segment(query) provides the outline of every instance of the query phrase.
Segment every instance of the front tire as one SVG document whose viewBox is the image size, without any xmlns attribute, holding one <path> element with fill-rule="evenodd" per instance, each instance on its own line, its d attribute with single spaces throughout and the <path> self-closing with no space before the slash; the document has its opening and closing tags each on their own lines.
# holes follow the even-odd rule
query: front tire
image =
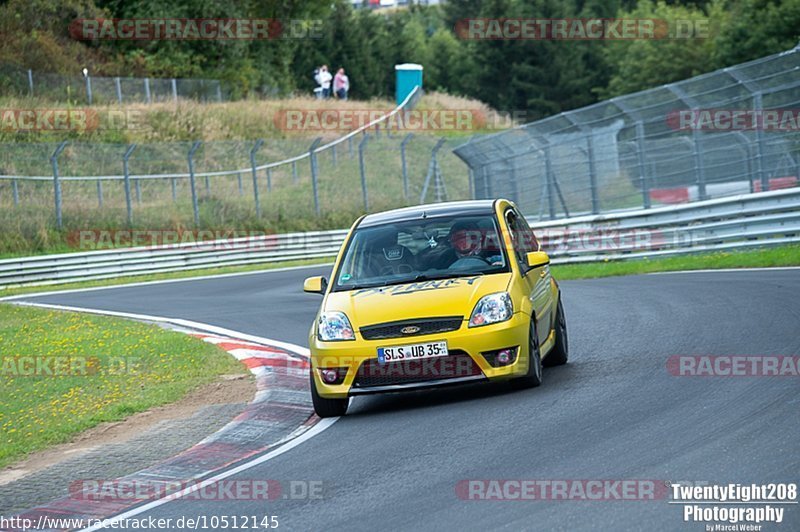
<svg viewBox="0 0 800 532">
<path fill-rule="evenodd" d="M 555 342 L 553 347 L 543 361 L 544 367 L 551 367 L 566 364 L 568 360 L 568 341 L 566 321 L 562 303 L 559 297 L 557 308 L 557 314 L 555 322 Z"/>
<path fill-rule="evenodd" d="M 318 394 L 315 380 L 313 374 L 314 368 L 310 369 L 310 384 L 313 407 L 316 413 L 320 418 L 344 416 L 348 408 L 349 401 L 347 398 L 343 399 L 330 399 L 322 397 Z"/>
<path fill-rule="evenodd" d="M 532 388 L 541 385 L 543 376 L 541 355 L 535 321 L 532 317 L 530 325 L 529 338 L 529 365 L 528 372 L 523 376 L 510 381 L 513 386 L 519 389 Z"/>
</svg>

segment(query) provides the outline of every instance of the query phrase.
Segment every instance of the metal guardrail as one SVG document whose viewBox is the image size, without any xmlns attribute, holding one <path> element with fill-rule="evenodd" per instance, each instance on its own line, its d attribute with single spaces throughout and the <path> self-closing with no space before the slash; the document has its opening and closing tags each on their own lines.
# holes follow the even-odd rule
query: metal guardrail
<svg viewBox="0 0 800 532">
<path fill-rule="evenodd" d="M 666 256 L 707 251 L 721 251 L 800 242 L 800 188 L 743 195 L 676 206 L 605 215 L 586 216 L 532 224 L 553 264 L 563 264 Z M 335 230 L 208 241 L 162 246 L 130 248 L 18 258 L 0 260 L 0 288 L 55 284 L 208 268 L 236 266 L 304 259 L 335 257 L 348 230 Z"/>
<path fill-rule="evenodd" d="M 348 230 L 335 230 L 218 240 L 146 247 L 139 247 L 8 259 L 0 260 L 0 287 L 17 286 L 36 284 L 42 285 L 57 284 L 87 280 L 97 280 L 135 275 L 142 275 L 207 268 L 222 267 L 335 256 Z"/>
</svg>

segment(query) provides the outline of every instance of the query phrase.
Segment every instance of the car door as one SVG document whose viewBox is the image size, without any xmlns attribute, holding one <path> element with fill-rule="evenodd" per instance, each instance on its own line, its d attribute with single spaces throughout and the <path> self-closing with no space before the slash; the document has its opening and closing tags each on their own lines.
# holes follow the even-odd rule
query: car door
<svg viewBox="0 0 800 532">
<path fill-rule="evenodd" d="M 522 276 L 523 289 L 527 293 L 532 305 L 532 310 L 535 314 L 540 345 L 545 342 L 551 330 L 553 301 L 551 286 L 551 275 L 549 265 L 533 268 L 528 267 L 526 257 L 528 252 L 541 250 L 539 244 L 532 230 L 522 215 L 514 209 L 508 209 L 506 213 L 506 222 L 511 234 L 514 250 L 514 257 L 518 262 Z"/>
</svg>

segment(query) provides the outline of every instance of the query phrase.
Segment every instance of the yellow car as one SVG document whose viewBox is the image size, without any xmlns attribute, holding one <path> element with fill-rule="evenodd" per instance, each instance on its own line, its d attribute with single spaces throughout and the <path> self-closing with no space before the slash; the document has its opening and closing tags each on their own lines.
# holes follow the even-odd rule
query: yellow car
<svg viewBox="0 0 800 532">
<path fill-rule="evenodd" d="M 362 216 L 351 228 L 334 264 L 332 280 L 314 276 L 305 280 L 304 291 L 325 295 L 309 337 L 311 356 L 311 390 L 315 412 L 322 417 L 345 415 L 351 395 L 404 391 L 483 381 L 508 380 L 520 387 L 538 386 L 542 381 L 542 367 L 567 363 L 568 351 L 566 324 L 558 284 L 550 274 L 549 261 L 517 207 L 508 200 L 482 200 L 417 206 Z"/>
</svg>

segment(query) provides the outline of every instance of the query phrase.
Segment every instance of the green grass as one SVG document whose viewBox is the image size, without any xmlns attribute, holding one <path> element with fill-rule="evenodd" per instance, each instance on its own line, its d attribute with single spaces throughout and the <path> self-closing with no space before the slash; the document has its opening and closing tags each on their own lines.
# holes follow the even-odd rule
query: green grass
<svg viewBox="0 0 800 532">
<path fill-rule="evenodd" d="M 132 414 L 175 401 L 198 386 L 216 380 L 218 375 L 244 373 L 244 368 L 219 348 L 182 333 L 168 331 L 154 325 L 113 318 L 0 304 L 0 443 L 0 468 L 34 451 L 68 441 L 77 434 L 103 422 L 120 420 Z M 19 357 L 36 357 L 26 360 L 43 363 L 49 359 L 49 368 L 23 365 Z"/>
<path fill-rule="evenodd" d="M 560 280 L 593 278 L 673 271 L 707 269 L 750 268 L 790 266 L 800 266 L 800 245 L 792 245 L 746 251 L 718 252 L 653 259 L 638 259 L 634 260 L 567 265 L 553 265 L 552 270 L 554 277 Z"/>
</svg>

